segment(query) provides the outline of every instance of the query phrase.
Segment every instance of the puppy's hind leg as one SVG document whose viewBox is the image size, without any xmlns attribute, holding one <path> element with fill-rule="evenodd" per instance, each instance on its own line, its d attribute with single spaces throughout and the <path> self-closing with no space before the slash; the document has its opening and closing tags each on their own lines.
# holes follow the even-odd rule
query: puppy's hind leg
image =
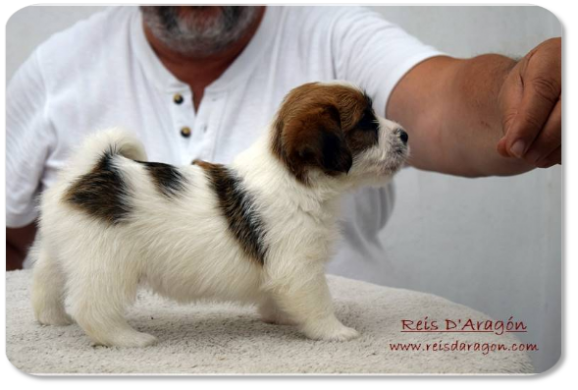
<svg viewBox="0 0 578 390">
<path fill-rule="evenodd" d="M 71 324 L 72 320 L 65 311 L 64 303 L 66 279 L 60 264 L 49 254 L 47 249 L 42 246 L 41 242 L 37 242 L 31 251 L 32 256 L 36 257 L 33 272 L 32 299 L 32 304 L 34 312 L 36 318 L 41 324 L 62 326 Z"/>
<path fill-rule="evenodd" d="M 89 263 L 92 267 L 83 268 L 81 272 L 77 272 L 70 284 L 71 313 L 78 324 L 96 344 L 108 346 L 129 347 L 144 347 L 157 343 L 157 338 L 147 333 L 139 332 L 130 326 L 124 317 L 126 306 L 134 301 L 138 285 L 138 275 L 133 272 L 123 272 L 122 267 L 106 267 L 112 265 L 104 259 L 100 261 L 91 259 Z"/>
</svg>

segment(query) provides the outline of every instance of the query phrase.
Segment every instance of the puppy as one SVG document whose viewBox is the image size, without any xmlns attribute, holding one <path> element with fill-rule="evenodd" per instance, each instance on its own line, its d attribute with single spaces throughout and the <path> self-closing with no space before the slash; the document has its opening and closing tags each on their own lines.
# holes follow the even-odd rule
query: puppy
<svg viewBox="0 0 578 390">
<path fill-rule="evenodd" d="M 135 298 L 139 286 L 146 285 L 158 294 L 184 303 L 200 299 L 235 301 L 257 304 L 264 322 L 295 324 L 308 338 L 324 340 L 349 340 L 359 335 L 357 331 L 342 324 L 335 316 L 324 273 L 324 265 L 330 258 L 332 245 L 338 237 L 339 195 L 362 185 L 384 185 L 403 164 L 408 154 L 408 134 L 397 124 L 376 116 L 369 97 L 352 85 L 337 82 L 306 84 L 292 90 L 286 97 L 269 128 L 260 139 L 229 166 L 201 161 L 182 167 L 147 161 L 143 146 L 133 135 L 115 128 L 89 137 L 62 171 L 58 182 L 43 194 L 33 282 L 32 300 L 36 318 L 41 324 L 66 325 L 74 319 L 94 342 L 107 346 L 142 347 L 154 344 L 156 337 L 133 330 L 124 317 L 124 310 Z M 65 311 L 65 298 L 72 318 Z"/>
</svg>

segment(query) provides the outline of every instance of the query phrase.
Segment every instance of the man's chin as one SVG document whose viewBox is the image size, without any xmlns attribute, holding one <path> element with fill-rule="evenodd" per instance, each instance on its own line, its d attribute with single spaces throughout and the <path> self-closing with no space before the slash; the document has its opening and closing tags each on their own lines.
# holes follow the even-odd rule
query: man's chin
<svg viewBox="0 0 578 390">
<path fill-rule="evenodd" d="M 189 17 L 208 19 L 219 17 L 223 12 L 223 6 L 179 6 L 174 8 L 178 9 L 178 14 L 180 18 L 191 18 Z"/>
</svg>

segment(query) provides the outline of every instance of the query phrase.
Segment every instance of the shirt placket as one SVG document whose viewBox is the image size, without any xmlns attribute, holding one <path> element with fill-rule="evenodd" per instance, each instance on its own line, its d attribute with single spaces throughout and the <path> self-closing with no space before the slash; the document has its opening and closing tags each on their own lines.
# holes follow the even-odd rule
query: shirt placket
<svg viewBox="0 0 578 390">
<path fill-rule="evenodd" d="M 197 120 L 193 106 L 192 94 L 188 88 L 183 87 L 170 92 L 167 97 L 170 102 L 173 122 L 171 131 L 174 137 L 178 139 L 176 143 L 180 146 L 179 149 L 182 164 L 190 163 L 188 160 L 189 151 L 192 140 L 195 127 Z"/>
<path fill-rule="evenodd" d="M 193 140 L 195 144 L 191 145 L 190 152 L 193 158 L 208 161 L 215 162 L 215 150 L 222 118 L 224 113 L 223 108 L 225 101 L 225 94 L 206 91 L 199 109 L 193 130 Z"/>
<path fill-rule="evenodd" d="M 167 99 L 170 99 L 173 122 L 172 129 L 174 136 L 178 138 L 179 149 L 182 164 L 190 164 L 193 160 L 198 159 L 208 161 L 214 161 L 217 139 L 221 122 L 225 99 L 225 93 L 212 93 L 206 90 L 198 111 L 196 113 L 193 106 L 193 95 L 189 88 L 183 88 L 171 92 Z"/>
</svg>

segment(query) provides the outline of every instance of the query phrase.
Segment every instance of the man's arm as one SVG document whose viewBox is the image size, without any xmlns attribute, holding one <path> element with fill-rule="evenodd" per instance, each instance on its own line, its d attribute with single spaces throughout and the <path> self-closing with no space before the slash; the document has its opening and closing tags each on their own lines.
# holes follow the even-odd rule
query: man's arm
<svg viewBox="0 0 578 390">
<path fill-rule="evenodd" d="M 490 54 L 465 60 L 448 57 L 436 57 L 420 63 L 404 76 L 393 91 L 386 109 L 388 118 L 400 122 L 409 132 L 411 152 L 410 163 L 417 168 L 470 177 L 494 175 L 511 175 L 525 172 L 537 166 L 548 166 L 561 161 L 545 161 L 560 144 L 560 122 L 556 125 L 556 116 L 560 118 L 560 111 L 556 112 L 555 103 L 560 94 L 560 87 L 544 92 L 527 87 L 537 80 L 560 80 L 559 51 L 556 65 L 548 67 L 538 63 L 535 51 L 548 42 L 549 53 L 542 51 L 538 54 L 551 56 L 552 47 L 560 41 L 550 40 L 539 46 L 518 62 L 503 56 Z M 526 137 L 526 146 L 520 156 L 513 152 L 514 145 L 520 137 Z M 541 154 L 539 160 L 530 155 L 533 150 L 539 149 Z M 535 62 L 528 67 L 528 56 Z M 525 90 L 520 90 L 520 83 L 526 86 Z M 549 101 L 555 101 L 551 108 Z"/>
<path fill-rule="evenodd" d="M 29 248 L 33 241 L 36 233 L 36 227 L 34 223 L 21 228 L 6 228 L 6 271 L 21 269 Z"/>
<path fill-rule="evenodd" d="M 46 78 L 42 71 L 40 51 L 36 50 L 22 65 L 16 72 L 8 84 L 6 95 L 10 97 L 6 102 L 6 241 L 6 270 L 20 269 L 35 236 L 36 228 L 34 221 L 38 217 L 37 199 L 50 153 L 58 148 L 58 139 L 47 114 L 48 110 L 48 91 L 45 85 Z"/>
</svg>

